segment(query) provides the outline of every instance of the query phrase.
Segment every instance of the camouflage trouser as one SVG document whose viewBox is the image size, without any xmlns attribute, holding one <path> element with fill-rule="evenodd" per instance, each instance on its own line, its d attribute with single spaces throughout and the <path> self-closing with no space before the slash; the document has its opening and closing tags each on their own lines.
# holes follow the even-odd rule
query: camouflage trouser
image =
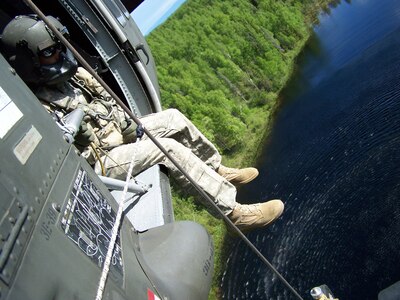
<svg viewBox="0 0 400 300">
<path fill-rule="evenodd" d="M 178 110 L 172 109 L 143 117 L 140 119 L 143 124 L 158 141 L 179 164 L 215 202 L 222 211 L 226 214 L 230 213 L 236 204 L 236 188 L 222 177 L 214 171 L 221 165 L 221 157 L 214 145 L 182 114 Z M 133 174 L 136 174 L 156 164 L 163 164 L 168 168 L 172 176 L 184 190 L 190 189 L 191 184 L 146 135 L 140 142 L 122 145 L 108 152 L 110 157 L 102 157 L 106 171 L 107 176 L 120 179 L 125 179 L 126 174 L 122 168 L 127 169 L 134 155 L 134 165 Z M 100 168 L 98 162 L 95 169 L 99 174 Z M 205 200 L 204 203 L 209 208 Z"/>
</svg>

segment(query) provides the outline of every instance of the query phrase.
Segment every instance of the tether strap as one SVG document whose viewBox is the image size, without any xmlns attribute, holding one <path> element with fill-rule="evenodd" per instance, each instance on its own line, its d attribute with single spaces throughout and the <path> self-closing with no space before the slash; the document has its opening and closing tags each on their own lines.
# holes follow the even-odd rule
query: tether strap
<svg viewBox="0 0 400 300">
<path fill-rule="evenodd" d="M 125 183 L 122 195 L 118 206 L 118 210 L 114 225 L 113 225 L 111 238 L 109 243 L 106 257 L 104 263 L 102 273 L 100 279 L 96 297 L 95 300 L 102 300 L 105 285 L 108 275 L 111 261 L 116 242 L 117 237 L 119 232 L 120 225 L 121 225 L 123 209 L 126 197 L 129 182 L 133 169 L 134 164 L 135 150 L 131 159 L 131 160 L 127 174 Z"/>
</svg>

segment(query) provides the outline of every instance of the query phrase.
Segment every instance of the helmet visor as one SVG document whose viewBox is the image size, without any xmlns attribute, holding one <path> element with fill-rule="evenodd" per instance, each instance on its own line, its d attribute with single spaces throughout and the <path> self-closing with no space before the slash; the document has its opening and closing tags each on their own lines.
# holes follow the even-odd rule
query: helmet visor
<svg viewBox="0 0 400 300">
<path fill-rule="evenodd" d="M 56 44 L 39 51 L 38 54 L 39 58 L 49 58 L 57 53 L 57 51 L 61 52 L 62 48 L 62 44 L 60 43 L 56 43 Z"/>
<path fill-rule="evenodd" d="M 40 71 L 42 80 L 41 79 L 41 83 L 48 85 L 52 85 L 67 81 L 69 79 L 76 73 L 78 66 L 77 62 L 70 50 L 68 49 L 64 52 L 57 48 L 52 49 L 45 49 L 48 56 L 52 52 L 54 53 L 46 58 L 44 55 L 41 61 L 45 61 L 49 63 L 41 63 Z"/>
</svg>

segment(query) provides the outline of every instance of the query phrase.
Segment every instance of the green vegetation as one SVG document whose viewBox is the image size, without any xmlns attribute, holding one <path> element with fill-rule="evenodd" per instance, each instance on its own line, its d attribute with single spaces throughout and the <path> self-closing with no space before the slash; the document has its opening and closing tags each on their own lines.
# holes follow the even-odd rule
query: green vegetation
<svg viewBox="0 0 400 300">
<path fill-rule="evenodd" d="M 206 0 L 188 0 L 185 4 L 166 22 L 150 34 L 147 38 L 155 58 L 161 90 L 161 95 L 164 107 L 178 108 L 199 127 L 210 140 L 214 142 L 223 155 L 224 165 L 239 167 L 253 164 L 263 140 L 268 132 L 269 123 L 279 94 L 292 73 L 296 58 L 309 37 L 311 24 L 317 21 L 318 13 L 322 10 L 329 12 L 329 3 L 336 5 L 341 1 L 315 0 L 222 0 L 218 1 Z M 216 248 L 214 286 L 209 299 L 217 299 L 219 282 L 226 261 L 223 248 L 229 242 L 223 222 L 213 218 L 192 199 L 174 192 L 175 219 L 190 219 L 205 225 L 213 236 Z"/>
</svg>

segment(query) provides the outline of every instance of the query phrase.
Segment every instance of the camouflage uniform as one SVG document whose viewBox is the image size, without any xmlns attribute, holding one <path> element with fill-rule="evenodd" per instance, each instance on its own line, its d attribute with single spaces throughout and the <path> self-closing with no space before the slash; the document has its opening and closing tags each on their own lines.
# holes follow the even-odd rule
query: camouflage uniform
<svg viewBox="0 0 400 300">
<path fill-rule="evenodd" d="M 98 147 L 113 147 L 106 156 L 101 157 L 107 176 L 120 179 L 125 179 L 126 171 L 134 154 L 134 175 L 156 164 L 164 164 L 169 170 L 173 178 L 185 189 L 191 187 L 190 183 L 145 134 L 139 143 L 133 139 L 129 141 L 124 140 L 123 131 L 132 122 L 115 101 L 86 70 L 79 68 L 73 79 L 56 87 L 42 87 L 35 93 L 49 111 L 57 114 L 61 117 L 77 108 L 81 108 L 85 113 L 84 119 L 96 135 L 94 142 Z M 230 213 L 236 205 L 236 188 L 214 171 L 221 165 L 221 157 L 214 145 L 182 114 L 177 109 L 169 109 L 161 112 L 144 116 L 140 120 L 147 129 L 189 174 L 226 214 Z M 82 153 L 95 168 L 96 173 L 101 173 L 100 163 L 95 161 L 94 151 L 87 147 Z"/>
</svg>

